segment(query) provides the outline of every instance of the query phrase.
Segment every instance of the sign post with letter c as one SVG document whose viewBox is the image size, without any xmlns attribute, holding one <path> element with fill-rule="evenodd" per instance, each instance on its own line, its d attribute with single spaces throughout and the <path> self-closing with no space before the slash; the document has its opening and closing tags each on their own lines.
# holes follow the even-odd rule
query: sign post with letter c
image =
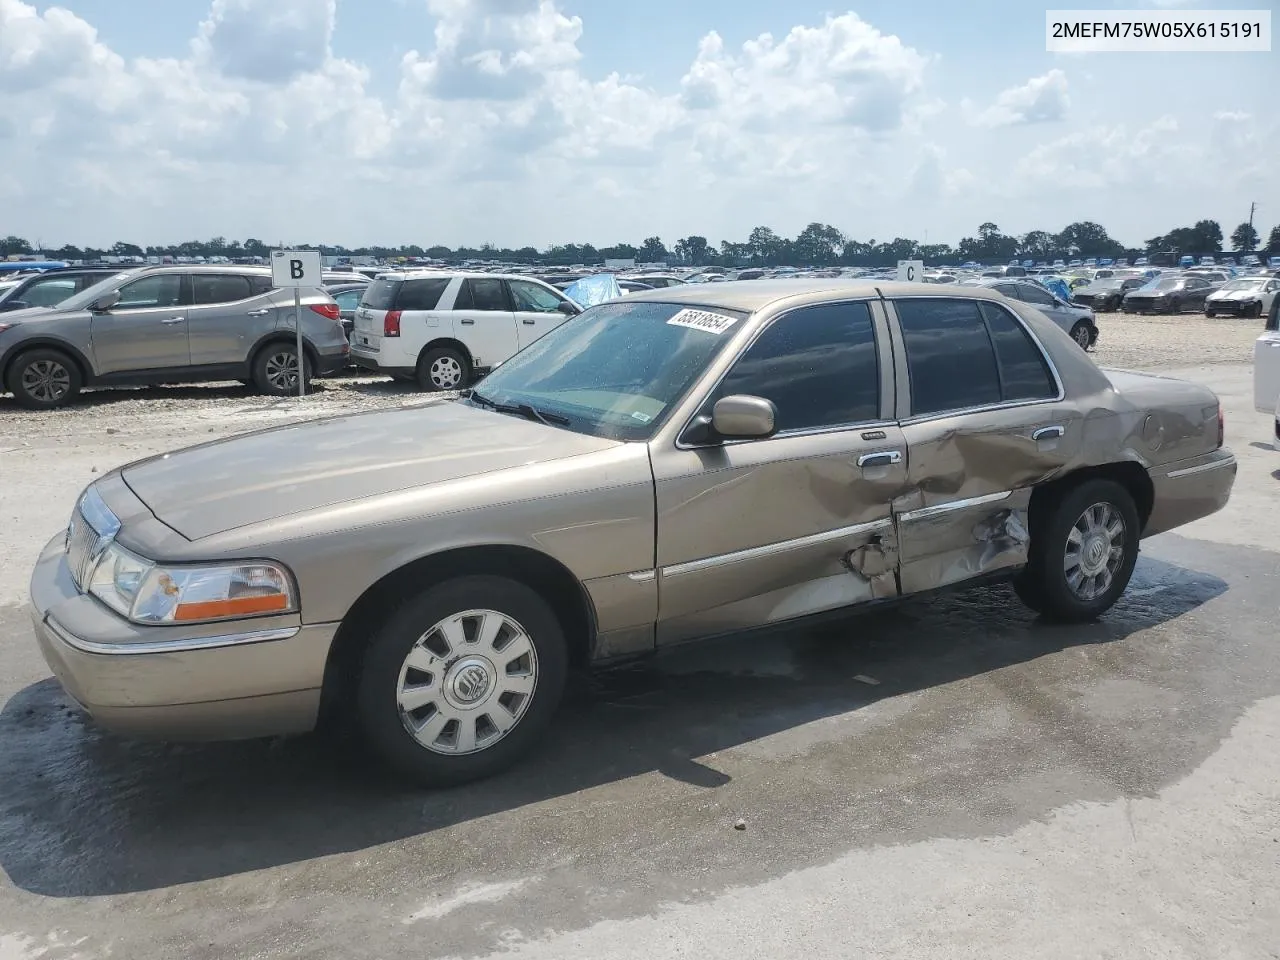
<svg viewBox="0 0 1280 960">
<path fill-rule="evenodd" d="M 322 287 L 322 261 L 319 251 L 293 250 L 274 250 L 271 255 L 272 283 L 277 288 L 292 287 L 294 292 L 298 395 L 302 397 L 305 393 L 305 358 L 302 327 L 301 287 Z"/>
<path fill-rule="evenodd" d="M 897 263 L 897 280 L 911 282 L 922 282 L 924 263 L 920 260 L 899 260 Z"/>
</svg>

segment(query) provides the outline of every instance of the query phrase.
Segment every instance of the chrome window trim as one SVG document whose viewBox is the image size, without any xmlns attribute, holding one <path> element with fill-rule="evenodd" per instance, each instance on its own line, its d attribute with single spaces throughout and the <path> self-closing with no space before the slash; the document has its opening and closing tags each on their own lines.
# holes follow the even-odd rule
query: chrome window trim
<svg viewBox="0 0 1280 960">
<path fill-rule="evenodd" d="M 1180 478 L 1222 468 L 1231 465 L 1235 465 L 1237 461 L 1233 455 L 1225 458 L 1196 466 L 1170 471 L 1165 475 L 1170 479 Z"/>
<path fill-rule="evenodd" d="M 817 533 L 798 538 L 661 567 L 662 577 L 675 577 L 720 566 L 757 559 L 828 542 L 892 527 L 893 521 L 890 517 L 878 520 Z"/>
<path fill-rule="evenodd" d="M 997 492 L 969 498 L 960 499 L 916 509 L 899 514 L 898 518 L 900 522 L 913 522 L 1008 499 L 1014 492 L 1010 490 Z"/>
<path fill-rule="evenodd" d="M 981 298 L 952 297 L 928 295 L 904 295 L 886 299 L 891 304 L 899 300 L 959 300 L 976 303 L 983 302 L 1005 311 L 1028 335 L 1048 367 L 1057 391 L 1054 397 L 1031 400 L 1016 400 L 934 412 L 902 418 L 898 422 L 904 426 L 962 415 L 1022 407 L 1059 403 L 1066 398 L 1065 385 L 1049 351 L 1045 349 L 1041 340 L 1017 313 L 998 301 Z M 892 316 L 893 322 L 901 332 L 901 322 L 895 306 Z M 910 379 L 909 359 L 905 355 L 905 338 L 904 334 L 904 366 Z"/>
<path fill-rule="evenodd" d="M 675 434 L 675 448 L 684 451 L 709 449 L 706 445 L 688 444 L 681 439 L 705 402 L 718 388 L 737 363 L 762 335 L 778 321 L 796 311 L 811 307 L 858 303 L 866 303 L 870 316 L 875 347 L 880 394 L 878 406 L 884 406 L 881 346 L 872 305 L 880 301 L 876 297 L 862 296 L 800 304 L 783 309 L 763 322 L 740 347 L 719 377 L 704 391 L 686 420 Z M 716 444 L 716 448 L 745 443 L 758 443 L 780 438 L 838 432 L 874 426 L 895 426 L 897 421 L 882 419 L 848 424 L 830 425 L 781 431 L 765 438 L 743 438 Z M 760 312 L 747 314 L 746 321 Z"/>
<path fill-rule="evenodd" d="M 106 643 L 84 639 L 73 635 L 50 616 L 46 616 L 44 623 L 49 630 L 70 647 L 84 653 L 99 655 L 138 655 L 179 653 L 285 640 L 293 637 L 301 631 L 299 627 L 276 628 L 208 637 L 149 642 Z"/>
</svg>

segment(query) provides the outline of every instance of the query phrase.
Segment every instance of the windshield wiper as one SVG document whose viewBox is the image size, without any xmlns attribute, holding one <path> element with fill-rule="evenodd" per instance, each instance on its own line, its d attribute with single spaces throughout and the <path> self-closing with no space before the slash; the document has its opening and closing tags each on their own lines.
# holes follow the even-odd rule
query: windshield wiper
<svg viewBox="0 0 1280 960">
<path fill-rule="evenodd" d="M 483 406 L 487 406 L 498 412 L 519 415 L 531 420 L 535 420 L 549 426 L 557 425 L 564 426 L 571 422 L 568 418 L 555 414 L 540 411 L 528 403 L 515 403 L 507 404 L 499 403 L 472 391 L 467 398 Z"/>
</svg>

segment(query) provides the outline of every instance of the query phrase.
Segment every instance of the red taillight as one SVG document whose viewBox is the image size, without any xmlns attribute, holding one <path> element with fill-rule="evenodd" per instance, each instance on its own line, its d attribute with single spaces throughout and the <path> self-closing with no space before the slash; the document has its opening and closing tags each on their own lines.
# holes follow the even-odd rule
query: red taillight
<svg viewBox="0 0 1280 960">
<path fill-rule="evenodd" d="M 401 333 L 401 310 L 390 310 L 384 315 L 383 330 L 383 335 L 387 337 L 399 337 Z"/>
<path fill-rule="evenodd" d="M 340 309 L 337 303 L 321 303 L 309 305 L 311 310 L 335 322 L 340 320 Z"/>
<path fill-rule="evenodd" d="M 1217 445 L 1220 449 L 1224 445 L 1225 433 L 1225 418 L 1223 409 L 1221 403 L 1219 403 L 1218 410 L 1218 428 Z"/>
</svg>

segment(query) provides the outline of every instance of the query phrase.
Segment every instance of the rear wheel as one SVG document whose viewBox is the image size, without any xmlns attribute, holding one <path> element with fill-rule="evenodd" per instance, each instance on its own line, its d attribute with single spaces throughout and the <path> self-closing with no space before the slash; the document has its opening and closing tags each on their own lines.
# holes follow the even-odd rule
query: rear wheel
<svg viewBox="0 0 1280 960">
<path fill-rule="evenodd" d="M 401 774 L 425 786 L 455 785 L 488 776 L 525 759 L 549 724 L 561 698 L 567 677 L 568 657 L 564 633 L 552 609 L 535 591 L 518 582 L 495 576 L 469 576 L 447 581 L 425 590 L 394 613 L 372 639 L 365 654 L 357 694 L 357 708 L 363 733 L 374 750 Z"/>
<path fill-rule="evenodd" d="M 421 389 L 433 392 L 459 390 L 467 386 L 471 377 L 471 361 L 460 351 L 451 347 L 440 347 L 426 351 L 422 356 L 417 367 L 416 379 Z"/>
<path fill-rule="evenodd" d="M 1049 619 L 1065 622 L 1082 622 L 1096 618 L 1114 605 L 1129 583 L 1137 558 L 1141 524 L 1132 498 L 1124 487 L 1111 480 L 1089 480 L 1063 494 L 1046 512 L 1033 531 L 1027 565 L 1014 580 L 1015 591 L 1026 604 Z"/>
<path fill-rule="evenodd" d="M 1263 311 L 1261 302 L 1257 302 L 1250 305 L 1245 315 L 1249 318 L 1254 319 L 1261 318 Z"/>
<path fill-rule="evenodd" d="M 1204 316 L 1207 318 L 1216 318 L 1216 312 L 1214 309 L 1206 307 L 1204 311 Z"/>
<path fill-rule="evenodd" d="M 270 344 L 261 350 L 255 359 L 253 370 L 254 385 L 261 393 L 273 396 L 294 396 L 298 394 L 298 358 L 296 345 L 281 343 Z M 304 392 L 310 391 L 312 373 L 310 360 L 306 358 L 303 365 Z"/>
<path fill-rule="evenodd" d="M 33 410 L 47 410 L 60 408 L 70 403 L 79 393 L 83 384 L 78 366 L 68 355 L 59 350 L 50 348 L 36 348 L 19 355 L 10 366 L 7 385 L 20 406 Z"/>
<path fill-rule="evenodd" d="M 1092 341 L 1092 336 L 1089 324 L 1083 321 L 1074 325 L 1070 332 L 1071 338 L 1084 350 L 1088 349 Z"/>
</svg>

